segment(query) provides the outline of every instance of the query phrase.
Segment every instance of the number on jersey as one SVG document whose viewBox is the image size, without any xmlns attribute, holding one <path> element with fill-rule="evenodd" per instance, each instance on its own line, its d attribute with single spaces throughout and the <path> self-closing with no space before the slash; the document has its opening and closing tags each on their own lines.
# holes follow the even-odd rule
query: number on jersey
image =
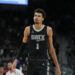
<svg viewBox="0 0 75 75">
<path fill-rule="evenodd" d="M 36 49 L 39 49 L 39 43 L 36 44 Z"/>
</svg>

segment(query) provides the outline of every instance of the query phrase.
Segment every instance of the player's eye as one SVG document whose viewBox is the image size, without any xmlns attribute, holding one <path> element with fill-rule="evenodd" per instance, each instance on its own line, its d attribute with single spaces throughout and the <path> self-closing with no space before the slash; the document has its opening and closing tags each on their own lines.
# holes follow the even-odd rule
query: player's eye
<svg viewBox="0 0 75 75">
<path fill-rule="evenodd" d="M 39 14 L 38 17 L 41 17 Z"/>
</svg>

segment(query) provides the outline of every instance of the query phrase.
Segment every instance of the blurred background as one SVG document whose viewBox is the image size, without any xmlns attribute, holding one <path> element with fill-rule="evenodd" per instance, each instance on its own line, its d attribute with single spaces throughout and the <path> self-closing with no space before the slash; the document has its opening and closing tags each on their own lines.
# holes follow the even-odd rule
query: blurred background
<svg viewBox="0 0 75 75">
<path fill-rule="evenodd" d="M 16 0 L 8 0 L 8 3 L 6 0 L 2 0 L 2 1 L 0 0 L 0 59 L 0 63 L 4 63 L 4 67 L 6 71 L 7 66 L 6 66 L 9 59 L 14 59 L 19 48 L 22 40 L 24 28 L 28 25 L 32 25 L 33 23 L 33 12 L 36 8 L 40 8 L 44 9 L 47 15 L 46 20 L 45 18 L 44 24 L 45 24 L 52 27 L 53 29 L 53 33 L 54 45 L 58 59 L 60 66 L 62 74 L 63 75 L 75 75 L 75 70 L 74 72 L 75 66 L 75 5 L 73 1 L 69 1 L 69 0 L 66 1 L 60 0 L 61 1 L 57 0 L 58 1 L 50 0 L 29 0 L 25 2 L 25 0 L 22 0 L 18 2 L 18 0 L 14 1 Z M 21 71 L 22 70 L 25 74 L 27 70 L 27 63 L 25 63 L 27 60 L 27 58 L 25 59 L 23 59 L 23 56 L 27 57 L 26 56 L 27 55 L 22 55 L 20 58 L 20 60 L 18 64 L 18 68 L 19 66 Z M 56 73 L 55 66 L 52 66 L 51 69 L 54 68 L 53 72 L 52 70 L 49 71 L 53 74 L 51 75 L 56 75 Z"/>
</svg>

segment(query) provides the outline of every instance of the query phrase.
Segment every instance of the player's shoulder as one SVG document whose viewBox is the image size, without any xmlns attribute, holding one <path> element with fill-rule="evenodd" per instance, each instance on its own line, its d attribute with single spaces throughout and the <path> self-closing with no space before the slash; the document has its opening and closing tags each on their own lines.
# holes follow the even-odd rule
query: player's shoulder
<svg viewBox="0 0 75 75">
<path fill-rule="evenodd" d="M 30 30 L 30 26 L 26 26 L 25 29 L 26 30 Z"/>
<path fill-rule="evenodd" d="M 52 27 L 48 26 L 47 27 L 47 33 L 48 37 L 49 35 L 53 34 Z"/>
<path fill-rule="evenodd" d="M 30 26 L 26 26 L 24 30 L 24 34 L 25 34 L 29 35 L 30 33 Z"/>
<path fill-rule="evenodd" d="M 48 26 L 47 27 L 47 31 L 52 31 L 52 27 Z"/>
</svg>

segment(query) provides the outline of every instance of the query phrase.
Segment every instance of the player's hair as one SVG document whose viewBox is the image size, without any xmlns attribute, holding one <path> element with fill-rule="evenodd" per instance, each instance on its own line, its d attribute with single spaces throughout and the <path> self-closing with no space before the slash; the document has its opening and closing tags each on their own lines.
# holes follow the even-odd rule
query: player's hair
<svg viewBox="0 0 75 75">
<path fill-rule="evenodd" d="M 46 18 L 46 14 L 44 10 L 40 8 L 38 8 L 34 10 L 34 13 L 38 12 L 36 13 L 41 13 L 42 14 L 44 18 Z"/>
</svg>

